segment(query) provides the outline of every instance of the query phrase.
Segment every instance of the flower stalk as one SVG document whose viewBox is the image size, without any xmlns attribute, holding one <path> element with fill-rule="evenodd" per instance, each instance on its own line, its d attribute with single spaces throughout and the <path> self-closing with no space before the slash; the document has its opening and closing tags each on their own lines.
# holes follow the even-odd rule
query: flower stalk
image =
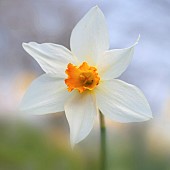
<svg viewBox="0 0 170 170">
<path fill-rule="evenodd" d="M 105 122 L 104 115 L 100 112 L 99 116 L 100 122 L 100 170 L 106 170 L 107 166 L 107 162 L 106 149 L 106 131 Z"/>
</svg>

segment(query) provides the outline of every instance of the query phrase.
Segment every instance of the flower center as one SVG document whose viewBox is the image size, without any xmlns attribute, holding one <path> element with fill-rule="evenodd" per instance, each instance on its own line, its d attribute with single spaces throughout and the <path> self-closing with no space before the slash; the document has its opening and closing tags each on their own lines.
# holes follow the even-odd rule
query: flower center
<svg viewBox="0 0 170 170">
<path fill-rule="evenodd" d="M 99 84 L 100 78 L 95 67 L 90 66 L 85 62 L 83 62 L 79 67 L 72 65 L 74 64 L 69 63 L 65 72 L 68 76 L 68 77 L 69 78 L 65 79 L 65 83 L 68 87 L 68 91 L 70 92 L 75 89 L 76 89 L 81 93 L 85 91 L 86 90 L 92 90 Z"/>
</svg>

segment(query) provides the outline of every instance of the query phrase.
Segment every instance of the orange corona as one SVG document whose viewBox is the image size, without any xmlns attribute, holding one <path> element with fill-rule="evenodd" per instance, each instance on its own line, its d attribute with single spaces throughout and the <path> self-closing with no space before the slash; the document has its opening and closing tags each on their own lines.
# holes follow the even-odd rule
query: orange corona
<svg viewBox="0 0 170 170">
<path fill-rule="evenodd" d="M 69 78 L 65 79 L 65 83 L 68 87 L 68 91 L 70 92 L 75 89 L 76 89 L 81 93 L 85 91 L 86 90 L 92 90 L 99 84 L 100 78 L 95 67 L 91 66 L 90 66 L 85 62 L 83 62 L 79 67 L 72 65 L 74 64 L 69 63 L 65 72 L 68 76 L 68 77 Z"/>
</svg>

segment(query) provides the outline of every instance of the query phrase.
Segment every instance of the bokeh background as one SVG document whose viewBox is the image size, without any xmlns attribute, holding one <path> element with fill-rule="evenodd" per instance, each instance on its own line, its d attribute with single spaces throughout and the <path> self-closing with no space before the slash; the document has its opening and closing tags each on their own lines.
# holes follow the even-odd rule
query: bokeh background
<svg viewBox="0 0 170 170">
<path fill-rule="evenodd" d="M 121 124 L 106 120 L 107 126 L 108 170 L 170 170 L 170 65 L 170 0 L 111 0 L 37 0 L 0 0 L 0 170 L 68 170 L 99 169 L 99 127 L 97 119 L 91 134 L 72 151 L 69 145 L 69 128 L 64 114 L 54 114 L 43 116 L 34 116 L 25 118 L 18 110 L 18 106 L 24 93 L 32 80 L 43 73 L 36 61 L 24 51 L 21 44 L 25 42 L 33 41 L 41 43 L 46 42 L 51 42 L 64 45 L 69 48 L 69 40 L 72 29 L 87 11 L 93 6 L 98 5 L 104 13 L 106 18 L 110 35 L 111 48 L 123 48 L 132 45 L 140 33 L 141 37 L 139 44 L 136 46 L 133 60 L 126 72 L 119 78 L 141 88 L 145 94 L 152 108 L 154 119 L 148 122 L 141 123 Z"/>
</svg>

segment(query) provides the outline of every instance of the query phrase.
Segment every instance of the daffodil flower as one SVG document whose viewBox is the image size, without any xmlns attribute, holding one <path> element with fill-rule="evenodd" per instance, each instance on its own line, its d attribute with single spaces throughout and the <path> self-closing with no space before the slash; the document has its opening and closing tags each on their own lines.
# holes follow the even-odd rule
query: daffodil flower
<svg viewBox="0 0 170 170">
<path fill-rule="evenodd" d="M 104 15 L 100 9 L 96 6 L 91 9 L 80 21 L 75 27 L 72 32 L 70 42 L 71 51 L 63 46 L 51 43 L 47 43 L 39 44 L 35 42 L 23 43 L 23 47 L 39 64 L 45 73 L 35 80 L 33 82 L 28 89 L 21 103 L 21 110 L 33 114 L 39 115 L 64 111 L 70 127 L 70 136 L 71 144 L 73 145 L 83 140 L 89 134 L 93 127 L 94 121 L 99 111 L 100 110 L 106 117 L 118 122 L 136 122 L 145 121 L 151 119 L 152 115 L 150 107 L 143 93 L 136 87 L 117 79 L 126 69 L 132 59 L 134 48 L 138 41 L 128 48 L 109 50 L 109 37 Z"/>
</svg>

